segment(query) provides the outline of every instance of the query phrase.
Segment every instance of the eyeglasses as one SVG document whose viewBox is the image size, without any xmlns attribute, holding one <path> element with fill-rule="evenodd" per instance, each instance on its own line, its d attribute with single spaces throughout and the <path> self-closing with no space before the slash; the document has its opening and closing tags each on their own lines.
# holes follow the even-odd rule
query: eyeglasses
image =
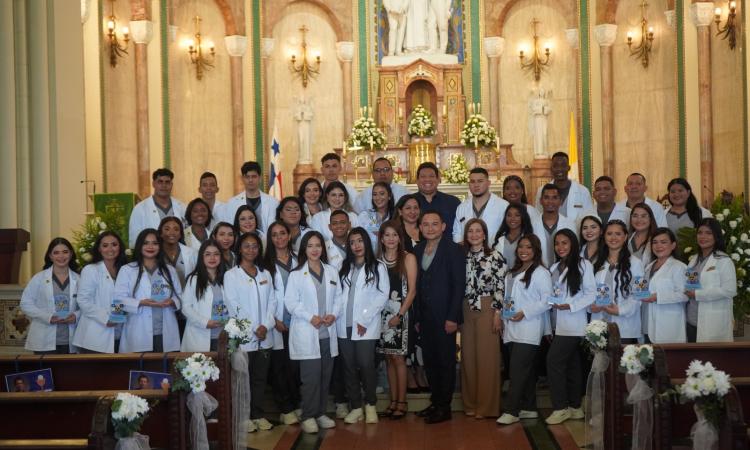
<svg viewBox="0 0 750 450">
<path fill-rule="evenodd" d="M 375 168 L 374 167 L 373 172 L 380 174 L 383 174 L 388 173 L 392 171 L 391 167 L 384 167 L 382 168 Z"/>
</svg>

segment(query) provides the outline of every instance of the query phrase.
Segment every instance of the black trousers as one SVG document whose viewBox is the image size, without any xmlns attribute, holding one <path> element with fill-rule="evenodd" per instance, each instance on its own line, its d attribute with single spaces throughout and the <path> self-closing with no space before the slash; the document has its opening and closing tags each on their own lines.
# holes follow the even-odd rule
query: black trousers
<svg viewBox="0 0 750 450">
<path fill-rule="evenodd" d="M 293 361 L 289 359 L 288 344 L 289 334 L 286 332 L 282 334 L 284 344 L 284 348 L 280 350 L 273 350 L 271 354 L 270 378 L 270 382 L 273 392 L 274 400 L 282 413 L 286 414 L 293 411 L 299 407 L 300 401 L 300 390 L 299 365 L 298 361 Z"/>
<path fill-rule="evenodd" d="M 333 366 L 331 379 L 330 390 L 334 398 L 334 402 L 337 404 L 344 403 L 348 404 L 348 400 L 346 390 L 345 368 L 344 365 L 343 358 L 340 354 L 333 358 Z"/>
<path fill-rule="evenodd" d="M 433 321 L 422 321 L 420 326 L 424 364 L 427 378 L 432 391 L 431 398 L 432 405 L 439 409 L 449 410 L 455 388 L 456 374 L 456 334 L 446 334 L 444 327 L 444 322 L 438 324 Z"/>
<path fill-rule="evenodd" d="M 562 410 L 568 407 L 575 408 L 580 408 L 582 395 L 581 386 L 582 371 L 579 350 L 581 338 L 576 336 L 564 336 L 556 335 L 553 339 L 546 357 L 548 383 L 550 388 L 551 398 L 554 410 Z"/>
<path fill-rule="evenodd" d="M 263 417 L 264 412 L 262 407 L 264 399 L 264 395 L 267 382 L 267 378 L 270 366 L 271 349 L 266 349 L 262 350 L 258 350 L 248 352 L 249 366 L 249 373 L 251 394 L 251 419 L 259 419 Z"/>
<path fill-rule="evenodd" d="M 536 410 L 536 383 L 537 379 L 535 361 L 540 346 L 528 344 L 513 342 L 509 344 L 510 350 L 510 387 L 504 409 L 508 413 L 514 416 L 518 416 L 520 410 L 531 411 Z"/>
<path fill-rule="evenodd" d="M 689 343 L 695 343 L 697 339 L 697 326 L 694 326 L 688 323 L 686 323 L 686 327 L 687 341 Z"/>
<path fill-rule="evenodd" d="M 351 340 L 352 328 L 347 327 L 347 338 L 338 338 L 339 355 L 343 358 L 345 377 L 346 392 L 352 409 L 362 408 L 362 390 L 364 390 L 364 399 L 366 404 L 375 405 L 377 401 L 376 392 L 377 377 L 375 363 L 375 346 L 377 341 L 373 339 L 367 340 Z"/>
</svg>

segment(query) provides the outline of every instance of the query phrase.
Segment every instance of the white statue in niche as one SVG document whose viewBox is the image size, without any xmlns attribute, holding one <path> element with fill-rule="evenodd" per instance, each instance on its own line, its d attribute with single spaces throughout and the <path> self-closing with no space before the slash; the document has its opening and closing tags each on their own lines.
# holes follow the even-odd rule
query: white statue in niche
<svg viewBox="0 0 750 450">
<path fill-rule="evenodd" d="M 387 13 L 389 30 L 388 41 L 388 55 L 391 56 L 403 54 L 403 49 L 407 18 L 407 14 L 410 4 L 410 0 L 383 0 L 383 5 Z"/>
<path fill-rule="evenodd" d="M 435 22 L 430 20 L 431 9 L 430 0 L 410 0 L 407 13 L 404 46 L 405 53 L 427 53 L 430 49 L 430 33 L 429 28 L 430 22 Z"/>
<path fill-rule="evenodd" d="M 429 24 L 431 53 L 443 54 L 447 54 L 448 38 L 448 33 L 450 21 L 452 14 L 451 4 L 453 0 L 430 0 L 431 13 Z"/>
<path fill-rule="evenodd" d="M 529 132 L 532 136 L 533 141 L 534 159 L 544 159 L 548 157 L 547 152 L 547 126 L 548 116 L 551 112 L 551 107 L 548 98 L 552 91 L 547 91 L 543 88 L 539 88 L 538 91 L 532 90 L 532 94 L 528 101 L 529 117 Z"/>
<path fill-rule="evenodd" d="M 308 164 L 312 163 L 311 149 L 312 147 L 312 121 L 314 114 L 311 100 L 307 100 L 303 97 L 295 97 L 296 107 L 294 113 L 294 118 L 298 123 L 298 147 L 299 163 L 304 164 Z"/>
</svg>

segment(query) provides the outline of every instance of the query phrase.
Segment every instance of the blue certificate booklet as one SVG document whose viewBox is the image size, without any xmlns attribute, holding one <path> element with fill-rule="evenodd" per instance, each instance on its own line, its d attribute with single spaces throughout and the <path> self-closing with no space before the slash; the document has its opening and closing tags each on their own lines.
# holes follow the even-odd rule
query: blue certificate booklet
<svg viewBox="0 0 750 450">
<path fill-rule="evenodd" d="M 113 300 L 111 307 L 110 315 L 108 320 L 113 323 L 122 324 L 126 322 L 126 318 L 127 314 L 124 309 L 124 303 L 120 300 Z"/>
<path fill-rule="evenodd" d="M 224 321 L 228 319 L 228 312 L 226 307 L 223 301 L 218 301 L 220 302 L 215 302 L 212 306 L 212 311 L 211 320 L 216 321 Z"/>
<path fill-rule="evenodd" d="M 502 317 L 505 319 L 509 319 L 515 316 L 517 312 L 515 307 L 515 303 L 511 296 L 506 295 L 503 300 L 502 305 Z"/>
<path fill-rule="evenodd" d="M 68 317 L 70 313 L 70 300 L 68 294 L 55 294 L 54 297 L 55 317 L 61 318 L 63 319 Z"/>
<path fill-rule="evenodd" d="M 604 306 L 608 305 L 612 303 L 610 293 L 610 289 L 608 285 L 604 283 L 597 283 L 595 303 L 598 306 Z"/>
<path fill-rule="evenodd" d="M 168 284 L 160 277 L 155 277 L 152 283 L 151 288 L 151 299 L 155 301 L 161 302 L 166 300 L 171 297 L 171 290 Z"/>
<path fill-rule="evenodd" d="M 548 298 L 548 304 L 562 304 L 564 301 L 563 286 L 561 286 L 559 282 L 554 282 L 553 287 L 552 294 Z"/>
<path fill-rule="evenodd" d="M 647 277 L 637 276 L 633 279 L 632 285 L 632 289 L 633 297 L 638 300 L 642 300 L 646 299 L 652 295 L 649 289 L 649 283 Z"/>
<path fill-rule="evenodd" d="M 701 289 L 700 277 L 700 273 L 696 270 L 692 269 L 687 269 L 685 273 L 686 278 L 685 289 L 688 290 L 696 290 Z"/>
</svg>

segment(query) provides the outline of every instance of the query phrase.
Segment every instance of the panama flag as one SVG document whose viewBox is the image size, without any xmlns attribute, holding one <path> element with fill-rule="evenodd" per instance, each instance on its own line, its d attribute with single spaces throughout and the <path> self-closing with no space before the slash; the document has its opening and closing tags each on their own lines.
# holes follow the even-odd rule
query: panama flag
<svg viewBox="0 0 750 450">
<path fill-rule="evenodd" d="M 280 172 L 280 146 L 277 137 L 277 129 L 275 125 L 274 128 L 270 149 L 271 153 L 270 158 L 271 165 L 270 166 L 269 189 L 269 195 L 280 201 L 283 197 L 282 188 L 282 176 Z"/>
</svg>

